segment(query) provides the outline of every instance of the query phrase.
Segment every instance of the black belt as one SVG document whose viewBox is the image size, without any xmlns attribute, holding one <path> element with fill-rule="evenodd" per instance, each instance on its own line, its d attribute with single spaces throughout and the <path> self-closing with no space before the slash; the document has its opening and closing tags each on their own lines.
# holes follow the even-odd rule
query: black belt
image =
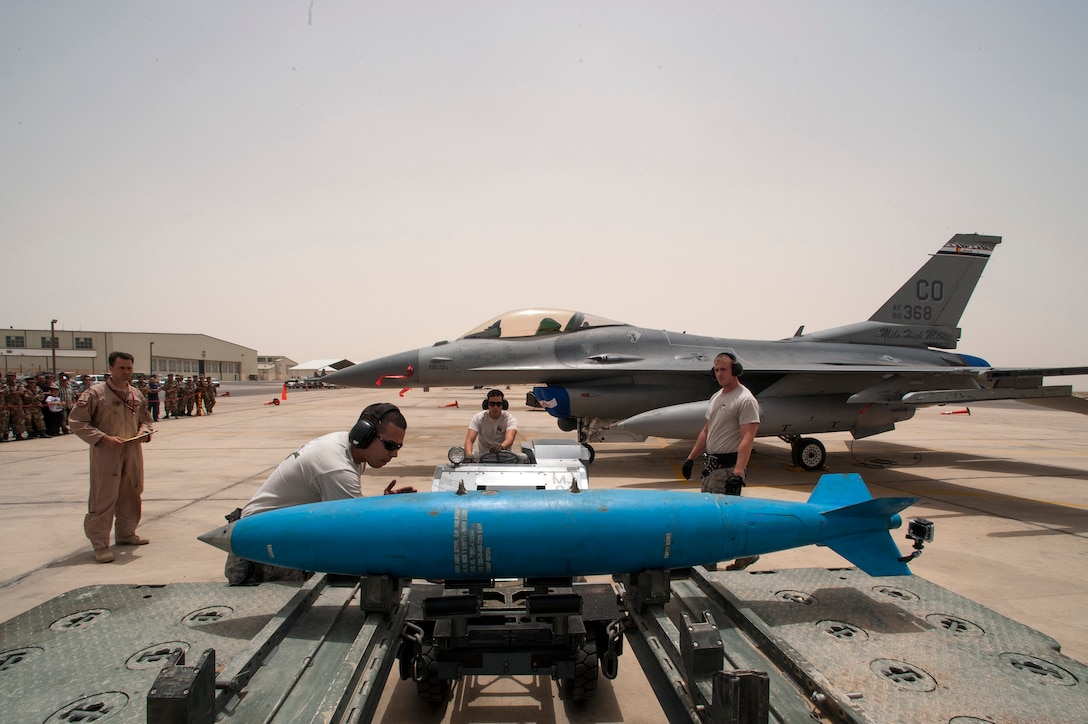
<svg viewBox="0 0 1088 724">
<path fill-rule="evenodd" d="M 714 469 L 721 467 L 727 467 L 731 465 L 737 465 L 737 453 L 724 453 L 717 455 L 710 453 L 706 453 L 707 463 L 707 467 Z"/>
</svg>

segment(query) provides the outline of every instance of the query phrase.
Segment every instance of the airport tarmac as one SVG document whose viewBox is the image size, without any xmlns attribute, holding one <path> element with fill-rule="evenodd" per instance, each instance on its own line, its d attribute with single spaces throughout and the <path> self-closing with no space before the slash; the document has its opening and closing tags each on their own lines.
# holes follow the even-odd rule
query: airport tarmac
<svg viewBox="0 0 1088 724">
<path fill-rule="evenodd" d="M 0 523 L 5 531 L 6 553 L 0 560 L 0 621 L 9 619 L 67 591 L 94 584 L 154 584 L 222 580 L 223 553 L 196 540 L 196 536 L 222 523 L 224 514 L 246 502 L 280 460 L 306 441 L 328 432 L 349 428 L 365 404 L 391 400 L 403 409 L 410 425 L 401 455 L 384 469 L 366 471 L 362 490 L 377 496 L 390 480 L 427 490 L 435 466 L 444 462 L 448 447 L 462 442 L 469 417 L 480 408 L 483 391 L 458 388 L 411 389 L 400 398 L 397 390 L 291 390 L 279 405 L 280 384 L 225 382 L 214 415 L 162 421 L 145 451 L 147 474 L 141 534 L 152 539 L 149 546 L 115 548 L 116 562 L 98 565 L 81 530 L 87 495 L 87 448 L 76 436 L 0 443 Z M 925 408 L 894 432 L 856 442 L 846 434 L 823 434 L 831 472 L 860 472 L 875 496 L 916 496 L 921 499 L 903 517 L 920 516 L 936 522 L 935 540 L 911 566 L 916 574 L 1054 638 L 1068 657 L 1088 662 L 1088 621 L 1082 613 L 1088 590 L 1088 417 L 1010 404 L 970 407 L 970 414 L 948 414 L 965 408 Z M 417 701 L 414 684 L 391 677 L 382 698 L 375 721 L 490 722 L 659 722 L 663 716 L 633 654 L 622 655 L 616 681 L 602 680 L 596 699 L 577 709 L 557 699 L 552 681 L 532 677 L 467 679 L 455 687 L 452 701 L 438 711 Z M 652 438 L 644 443 L 601 444 L 589 473 L 592 488 L 693 489 L 678 473 L 691 443 Z M 787 444 L 761 438 L 752 459 L 746 495 L 793 501 L 805 500 L 819 476 L 792 468 Z M 526 387 L 515 386 L 507 393 L 523 439 L 568 438 L 544 412 L 524 406 Z M 766 555 L 751 570 L 843 566 L 848 564 L 828 549 L 810 547 Z"/>
</svg>

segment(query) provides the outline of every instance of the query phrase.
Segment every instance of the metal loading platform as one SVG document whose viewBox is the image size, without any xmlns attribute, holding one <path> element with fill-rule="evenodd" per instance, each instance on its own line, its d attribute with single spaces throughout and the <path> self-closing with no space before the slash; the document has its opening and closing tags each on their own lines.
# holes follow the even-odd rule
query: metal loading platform
<svg viewBox="0 0 1088 724">
<path fill-rule="evenodd" d="M 781 722 L 817 721 L 889 723 L 946 722 L 950 724 L 1088 721 L 1088 666 L 1062 655 L 1057 641 L 918 576 L 873 578 L 853 568 L 718 572 L 698 567 L 670 581 L 666 588 L 650 574 L 620 582 L 635 629 L 627 639 L 671 721 L 714 722 L 766 721 Z"/>
<path fill-rule="evenodd" d="M 271 721 L 365 722 L 371 720 L 400 652 L 402 677 L 413 675 L 412 627 L 426 629 L 428 677 L 419 676 L 421 698 L 448 694 L 448 684 L 461 675 L 526 670 L 567 683 L 589 684 L 586 654 L 591 641 L 605 678 L 614 673 L 624 647 L 612 639 L 620 628 L 670 722 L 947 722 L 955 724 L 1088 721 L 1088 667 L 1061 654 L 1055 640 L 918 577 L 872 578 L 851 568 L 719 572 L 698 568 L 619 577 L 614 585 L 538 582 L 519 594 L 507 584 L 481 583 L 439 590 L 428 584 L 378 578 L 350 579 L 315 575 L 305 583 L 232 588 L 220 583 L 91 586 L 63 594 L 0 625 L 0 722 L 156 722 Z M 571 667 L 555 644 L 580 641 L 577 669 Z M 534 620 L 510 613 L 542 591 L 556 596 L 533 599 Z M 460 650 L 457 642 L 482 642 L 482 651 Z M 569 596 L 583 590 L 581 607 Z M 464 597 L 481 594 L 479 605 Z"/>
<path fill-rule="evenodd" d="M 317 574 L 301 585 L 272 583 L 251 587 L 229 587 L 222 583 L 183 583 L 161 586 L 95 585 L 68 592 L 0 625 L 0 722 L 122 722 L 303 721 L 364 722 L 370 719 L 389 674 L 400 638 L 408 589 L 368 590 L 366 579 L 342 582 Z M 381 606 L 380 599 L 392 595 L 397 602 L 392 615 L 363 608 Z"/>
</svg>

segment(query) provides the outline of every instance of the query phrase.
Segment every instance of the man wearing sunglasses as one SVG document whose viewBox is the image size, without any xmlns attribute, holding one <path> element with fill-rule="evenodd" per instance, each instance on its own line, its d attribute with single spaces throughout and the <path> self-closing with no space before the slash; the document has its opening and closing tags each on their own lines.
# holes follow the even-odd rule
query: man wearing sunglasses
<svg viewBox="0 0 1088 724">
<path fill-rule="evenodd" d="M 501 390 L 493 389 L 488 393 L 483 405 L 483 410 L 475 414 L 469 424 L 464 445 L 464 451 L 472 456 L 475 443 L 476 457 L 487 452 L 497 453 L 503 450 L 510 450 L 514 443 L 518 424 L 516 418 L 507 411 L 509 406 Z"/>
<path fill-rule="evenodd" d="M 403 415 L 394 404 L 378 403 L 365 408 L 351 430 L 331 433 L 310 441 L 282 461 L 242 510 L 226 516 L 231 520 L 272 510 L 317 502 L 363 497 L 360 478 L 367 466 L 381 468 L 396 457 L 404 442 L 407 424 Z M 229 554 L 224 572 L 231 586 L 274 580 L 305 580 L 308 573 L 249 562 Z M 392 480 L 384 489 L 384 494 L 415 493 L 414 487 L 395 488 L 396 480 Z"/>
</svg>

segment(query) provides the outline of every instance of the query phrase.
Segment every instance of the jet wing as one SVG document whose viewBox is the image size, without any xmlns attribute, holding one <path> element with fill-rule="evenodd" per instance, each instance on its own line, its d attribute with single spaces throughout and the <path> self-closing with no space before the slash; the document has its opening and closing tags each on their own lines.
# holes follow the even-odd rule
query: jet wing
<svg viewBox="0 0 1088 724">
<path fill-rule="evenodd" d="M 899 403 L 915 406 L 974 403 L 1001 400 L 1019 400 L 1055 409 L 1088 414 L 1088 403 L 1072 396 L 1072 386 L 1043 386 L 1043 378 L 1050 376 L 1088 375 L 1088 367 L 1000 368 L 977 366 L 946 366 L 927 364 L 860 364 L 810 363 L 763 365 L 748 359 L 745 369 L 746 380 L 760 398 L 825 393 L 833 388 L 849 393 L 849 404 Z M 588 363 L 575 367 L 569 365 L 517 365 L 503 364 L 474 366 L 472 370 L 500 375 L 516 373 L 523 377 L 527 371 L 539 372 L 539 383 L 554 384 L 582 383 L 633 384 L 636 379 L 647 385 L 651 379 L 658 384 L 682 384 L 682 380 L 709 377 L 705 365 L 693 365 L 690 359 L 650 361 L 628 358 L 610 362 Z M 819 382 L 824 376 L 836 378 L 834 382 Z"/>
<path fill-rule="evenodd" d="M 1056 376 L 1088 375 L 1088 365 L 1079 367 L 1022 368 L 988 368 L 988 376 L 992 379 Z"/>
<path fill-rule="evenodd" d="M 1020 402 L 1046 408 L 1088 415 L 1088 400 L 1080 397 L 1072 396 L 1067 397 L 1026 399 L 1019 400 Z"/>
<path fill-rule="evenodd" d="M 924 390 L 905 394 L 902 399 L 904 403 L 914 405 L 947 404 L 959 404 L 1000 400 L 1017 400 L 1038 406 L 1084 414 L 1088 414 L 1088 400 L 1074 397 L 1071 385 L 1057 386 L 1042 386 L 1042 379 L 1048 376 L 1088 375 L 1088 367 L 1053 367 L 1049 368 L 992 368 L 980 371 L 978 377 L 990 385 L 977 389 Z"/>
<path fill-rule="evenodd" d="M 1079 367 L 1025 368 L 996 368 L 984 366 L 951 366 L 907 364 L 890 362 L 886 364 L 857 364 L 828 362 L 796 364 L 777 364 L 763 365 L 749 362 L 745 364 L 745 373 L 778 373 L 839 374 L 848 373 L 871 374 L 937 374 L 941 375 L 956 374 L 974 374 L 987 381 L 1020 380 L 1056 376 L 1088 375 L 1088 366 Z"/>
<path fill-rule="evenodd" d="M 1026 388 L 993 388 L 971 389 L 931 390 L 907 393 L 900 400 L 908 405 L 960 404 L 1004 400 L 1030 401 L 1034 404 L 1088 414 L 1088 401 L 1081 400 L 1087 404 L 1079 409 L 1072 409 L 1066 402 L 1078 399 L 1072 396 L 1072 386 L 1067 386 L 1037 387 Z"/>
<path fill-rule="evenodd" d="M 975 374 L 988 381 L 1008 380 L 1057 376 L 1088 375 L 1088 366 L 1074 367 L 1027 368 L 997 368 L 986 366 L 963 366 L 903 363 L 895 361 L 862 364 L 845 362 L 763 363 L 747 358 L 743 358 L 745 373 L 774 374 L 806 373 L 811 374 L 841 374 L 848 373 L 871 374 Z M 604 369 L 610 367 L 628 372 L 649 373 L 692 373 L 705 375 L 709 372 L 702 361 L 694 366 L 689 358 L 678 358 L 674 360 L 646 359 L 628 356 L 608 355 L 610 359 L 586 358 L 580 369 Z M 497 365 L 474 367 L 478 370 L 501 371 L 526 370 L 533 366 Z M 546 366 L 535 366 L 539 369 L 551 369 Z"/>
<path fill-rule="evenodd" d="M 528 361 L 524 364 L 511 364 L 507 363 L 462 365 L 468 370 L 475 372 L 518 373 L 530 370 L 569 372 L 573 371 L 642 374 L 696 374 L 708 377 L 710 370 L 709 363 L 702 359 L 694 363 L 691 358 L 661 359 L 648 359 L 626 355 L 600 355 L 586 358 L 575 363 L 549 364 Z M 745 373 L 776 374 L 807 373 L 816 374 L 872 373 L 885 374 L 903 373 L 912 374 L 967 374 L 987 372 L 993 368 L 986 367 L 949 366 L 918 364 L 905 364 L 897 362 L 860 364 L 854 363 L 821 362 L 760 364 L 745 358 L 744 363 Z M 1076 368 L 1087 370 L 1082 372 L 1067 372 L 1063 374 L 1088 374 L 1088 368 Z"/>
</svg>

